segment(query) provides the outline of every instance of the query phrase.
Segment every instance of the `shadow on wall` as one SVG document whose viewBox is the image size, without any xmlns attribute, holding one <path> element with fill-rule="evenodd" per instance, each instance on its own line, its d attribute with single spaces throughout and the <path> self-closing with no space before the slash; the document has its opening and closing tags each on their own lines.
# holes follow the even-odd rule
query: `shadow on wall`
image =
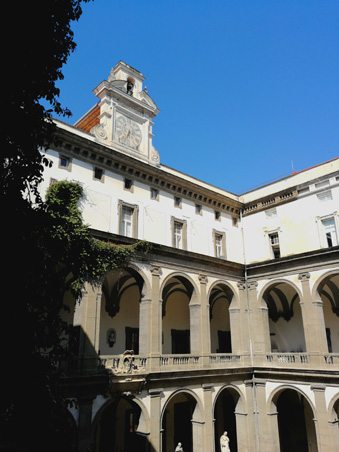
<svg viewBox="0 0 339 452">
<path fill-rule="evenodd" d="M 108 395 L 109 381 L 109 373 L 101 361 L 89 338 L 80 326 L 71 327 L 69 338 L 69 358 L 59 365 L 66 377 L 63 387 L 69 397 L 77 399 L 79 404 L 78 409 L 79 422 L 77 426 L 74 422 L 74 437 L 78 443 L 74 450 L 90 452 L 110 452 L 114 451 L 135 452 L 154 452 L 158 449 L 153 447 L 148 438 L 149 432 L 140 431 L 143 418 L 140 407 L 133 401 L 133 394 L 128 396 L 113 389 L 112 394 Z M 92 424 L 92 402 L 99 394 L 107 396 L 107 402 L 96 418 L 96 422 Z"/>
</svg>

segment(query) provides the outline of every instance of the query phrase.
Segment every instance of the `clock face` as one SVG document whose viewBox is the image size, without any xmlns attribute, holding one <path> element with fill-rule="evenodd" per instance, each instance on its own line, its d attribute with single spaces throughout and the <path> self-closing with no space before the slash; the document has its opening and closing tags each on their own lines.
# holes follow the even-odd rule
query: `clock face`
<svg viewBox="0 0 339 452">
<path fill-rule="evenodd" d="M 135 122 L 129 118 L 122 116 L 118 116 L 116 123 L 116 132 L 119 139 L 119 142 L 127 146 L 137 149 L 141 142 L 142 134 L 139 125 Z"/>
</svg>

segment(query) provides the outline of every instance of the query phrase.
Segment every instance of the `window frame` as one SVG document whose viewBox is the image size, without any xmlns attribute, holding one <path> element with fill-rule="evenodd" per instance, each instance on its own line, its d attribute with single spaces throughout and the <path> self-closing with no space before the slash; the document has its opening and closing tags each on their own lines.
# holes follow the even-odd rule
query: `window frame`
<svg viewBox="0 0 339 452">
<path fill-rule="evenodd" d="M 152 187 L 150 187 L 150 199 L 154 200 L 159 201 L 159 189 Z"/>
<path fill-rule="evenodd" d="M 138 236 L 138 206 L 136 205 L 130 204 L 125 202 L 119 199 L 118 204 L 118 231 L 119 235 L 124 235 L 122 236 L 133 238 L 137 238 Z M 130 209 L 132 213 L 131 218 L 131 235 L 129 236 L 123 234 L 123 229 L 122 225 L 123 219 L 123 209 Z"/>
<path fill-rule="evenodd" d="M 67 154 L 59 153 L 59 158 L 58 167 L 63 170 L 68 171 L 70 172 L 72 168 L 72 160 L 69 156 L 65 155 Z M 61 163 L 63 159 L 67 161 L 69 163 L 66 165 L 62 165 Z"/>
<path fill-rule="evenodd" d="M 221 259 L 225 259 L 227 258 L 226 249 L 226 233 L 223 231 L 221 231 L 213 229 L 212 234 L 213 240 L 212 238 L 213 244 L 213 249 L 214 257 Z M 217 249 L 217 237 L 221 237 L 221 241 L 220 246 L 221 252 L 222 253 L 218 254 Z"/>
<path fill-rule="evenodd" d="M 273 259 L 277 259 L 281 257 L 281 242 L 280 231 L 278 230 L 273 230 L 275 231 L 271 231 L 267 232 L 269 242 L 270 252 L 270 257 Z M 278 243 L 272 243 L 271 237 L 276 236 L 278 237 Z M 276 250 L 280 251 L 279 252 L 279 256 L 276 255 Z"/>
<path fill-rule="evenodd" d="M 187 221 L 185 220 L 179 219 L 172 216 L 171 219 L 171 235 L 172 247 L 179 249 L 187 250 Z M 175 233 L 175 228 L 176 224 L 180 224 L 181 226 L 181 236 L 182 246 L 177 248 L 176 244 Z"/>
<path fill-rule="evenodd" d="M 131 179 L 125 177 L 123 182 L 124 184 L 124 190 L 128 191 L 133 193 L 134 191 L 134 181 Z"/>
<path fill-rule="evenodd" d="M 104 169 L 103 169 L 98 166 L 93 166 L 93 180 L 101 182 L 104 182 Z M 101 175 L 99 179 L 99 177 L 96 177 L 96 171 L 100 171 Z"/>
</svg>

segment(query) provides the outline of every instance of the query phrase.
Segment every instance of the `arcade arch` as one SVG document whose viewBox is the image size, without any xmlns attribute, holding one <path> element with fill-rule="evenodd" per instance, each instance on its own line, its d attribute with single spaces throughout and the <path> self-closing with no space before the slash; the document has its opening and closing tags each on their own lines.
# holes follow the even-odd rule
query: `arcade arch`
<svg viewBox="0 0 339 452">
<path fill-rule="evenodd" d="M 289 452 L 293 450 L 300 452 L 318 452 L 317 442 L 317 438 L 315 426 L 315 415 L 314 408 L 308 398 L 300 391 L 293 387 L 285 386 L 277 390 L 271 397 L 271 412 L 276 414 L 276 416 L 271 416 L 273 438 L 280 442 L 274 447 L 281 452 Z"/>
<path fill-rule="evenodd" d="M 209 297 L 210 313 L 210 327 L 211 349 L 211 353 L 232 353 L 231 323 L 229 310 L 231 303 L 234 298 L 234 293 L 230 287 L 226 284 L 221 282 L 214 285 L 211 289 Z"/>
<path fill-rule="evenodd" d="M 229 445 L 231 452 L 236 452 L 239 450 L 247 449 L 246 444 L 247 433 L 246 422 L 246 417 L 244 412 L 243 397 L 238 390 L 231 386 L 226 386 L 220 390 L 216 397 L 214 405 L 214 422 L 215 444 L 215 451 L 220 451 L 220 438 L 225 430 L 230 440 Z"/>
<path fill-rule="evenodd" d="M 165 282 L 162 289 L 162 354 L 190 354 L 192 349 L 191 344 L 192 337 L 191 332 L 191 324 L 195 321 L 191 315 L 192 307 L 191 302 L 195 299 L 197 294 L 196 289 L 191 281 L 185 276 L 178 274 L 170 276 Z"/>
<path fill-rule="evenodd" d="M 202 408 L 200 402 L 196 396 L 192 391 L 184 390 L 180 391 L 176 391 L 168 400 L 163 410 L 161 423 L 162 427 L 162 452 L 173 452 L 180 441 L 185 452 L 199 451 L 203 452 L 203 435 L 202 431 L 203 425 L 203 417 Z"/>
<path fill-rule="evenodd" d="M 131 267 L 124 269 L 113 270 L 106 275 L 102 288 L 102 297 L 100 322 L 100 338 L 99 347 L 100 353 L 104 355 L 113 354 L 121 354 L 128 350 L 133 350 L 135 355 L 139 353 L 139 331 L 140 303 L 145 285 L 144 279 L 137 270 Z"/>
<path fill-rule="evenodd" d="M 266 303 L 268 308 L 269 328 L 272 352 L 305 352 L 306 350 L 302 316 L 300 301 L 301 297 L 298 290 L 291 283 L 284 281 L 279 281 L 271 284 L 264 290 L 262 297 Z"/>
<path fill-rule="evenodd" d="M 140 401 L 132 397 L 124 396 L 115 396 L 101 408 L 94 419 L 92 431 L 93 452 L 107 452 L 124 450 L 126 452 L 149 452 L 150 448 L 147 438 L 149 434 L 149 417 L 144 407 Z"/>
<path fill-rule="evenodd" d="M 320 298 L 323 304 L 323 310 L 328 352 L 331 353 L 339 353 L 339 272 L 335 273 L 331 273 L 322 278 L 320 282 L 316 286 L 315 298 Z"/>
</svg>

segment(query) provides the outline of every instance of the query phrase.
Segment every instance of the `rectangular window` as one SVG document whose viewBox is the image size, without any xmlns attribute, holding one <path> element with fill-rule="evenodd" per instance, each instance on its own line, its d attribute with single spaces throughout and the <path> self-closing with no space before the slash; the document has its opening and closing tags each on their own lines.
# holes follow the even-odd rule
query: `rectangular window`
<svg viewBox="0 0 339 452">
<path fill-rule="evenodd" d="M 103 179 L 103 173 L 104 175 L 103 169 L 96 167 L 94 167 L 94 176 L 93 174 L 94 179 L 102 181 Z"/>
<path fill-rule="evenodd" d="M 158 201 L 159 199 L 159 190 L 154 188 L 151 188 L 150 191 L 150 195 L 151 199 L 156 200 Z"/>
<path fill-rule="evenodd" d="M 202 215 L 202 205 L 198 204 L 195 205 L 195 210 L 196 214 Z"/>
<path fill-rule="evenodd" d="M 226 258 L 226 237 L 224 232 L 221 232 L 213 230 L 213 236 L 214 252 L 214 256 L 218 258 Z"/>
<path fill-rule="evenodd" d="M 182 234 L 183 227 L 182 223 L 176 222 L 175 220 L 174 225 L 174 247 L 177 248 L 182 249 L 183 245 Z"/>
<path fill-rule="evenodd" d="M 330 190 L 317 194 L 317 197 L 319 201 L 323 202 L 327 201 L 332 200 L 332 194 L 331 190 Z"/>
<path fill-rule="evenodd" d="M 133 187 L 133 181 L 129 179 L 125 178 L 124 181 L 124 189 L 130 191 L 132 191 Z"/>
<path fill-rule="evenodd" d="M 173 217 L 171 217 L 171 221 L 172 241 L 172 246 L 179 249 L 187 249 L 187 224 L 185 220 L 180 220 Z"/>
<path fill-rule="evenodd" d="M 180 208 L 182 207 L 182 199 L 180 197 L 176 197 L 175 195 L 174 200 L 174 206 Z"/>
<path fill-rule="evenodd" d="M 215 237 L 215 255 L 220 258 L 222 255 L 222 235 L 218 234 L 216 234 Z"/>
<path fill-rule="evenodd" d="M 131 208 L 123 207 L 122 206 L 121 225 L 121 234 L 128 237 L 132 237 L 132 225 L 133 211 Z"/>
<path fill-rule="evenodd" d="M 278 232 L 273 233 L 269 234 L 269 238 L 271 250 L 271 254 L 273 258 L 280 258 L 280 249 L 279 236 Z"/>
<path fill-rule="evenodd" d="M 323 229 L 325 236 L 327 247 L 337 246 L 338 244 L 337 234 L 336 229 L 335 222 L 334 218 L 330 218 L 326 219 L 323 219 L 322 222 Z"/>
<path fill-rule="evenodd" d="M 127 204 L 120 200 L 118 205 L 119 225 L 119 234 L 128 237 L 137 238 L 137 230 L 138 210 L 137 206 Z"/>
<path fill-rule="evenodd" d="M 59 168 L 65 169 L 69 171 L 70 171 L 71 167 L 71 162 L 70 158 L 66 156 L 61 154 L 59 157 Z"/>
<path fill-rule="evenodd" d="M 221 219 L 221 213 L 218 211 L 213 212 L 215 213 L 215 220 L 220 221 Z"/>
</svg>

